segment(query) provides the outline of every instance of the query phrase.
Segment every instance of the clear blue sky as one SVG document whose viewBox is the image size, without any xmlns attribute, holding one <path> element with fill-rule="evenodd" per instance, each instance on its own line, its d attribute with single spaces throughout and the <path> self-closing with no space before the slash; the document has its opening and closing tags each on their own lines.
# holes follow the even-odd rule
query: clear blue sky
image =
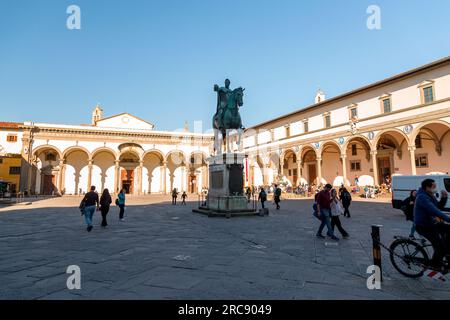
<svg viewBox="0 0 450 320">
<path fill-rule="evenodd" d="M 183 127 L 184 121 L 202 120 L 209 129 L 216 101 L 213 85 L 229 77 L 233 87 L 242 86 L 246 88 L 242 111 L 243 123 L 247 127 L 311 104 L 318 86 L 330 97 L 450 55 L 450 1 L 444 0 L 347 0 L 343 1 L 257 0 L 157 0 L 48 0 L 42 1 L 0 0 L 0 121 L 28 121 L 75 124 L 89 123 L 92 109 L 98 101 L 107 115 L 128 112 L 156 124 L 157 129 L 172 130 Z M 382 12 L 382 28 L 379 32 L 366 29 L 367 7 L 372 4 L 380 5 Z M 66 29 L 66 7 L 71 4 L 80 5 L 82 15 L 82 30 Z"/>
</svg>

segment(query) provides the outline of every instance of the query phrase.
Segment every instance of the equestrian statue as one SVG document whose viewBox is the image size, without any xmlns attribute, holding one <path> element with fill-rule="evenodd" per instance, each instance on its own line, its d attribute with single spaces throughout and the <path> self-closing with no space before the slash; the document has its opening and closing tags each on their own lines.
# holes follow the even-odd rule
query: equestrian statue
<svg viewBox="0 0 450 320">
<path fill-rule="evenodd" d="M 231 153 L 231 134 L 233 131 L 237 132 L 238 136 L 237 144 L 239 152 L 242 152 L 242 135 L 244 130 L 239 112 L 239 108 L 243 106 L 243 97 L 245 89 L 241 87 L 231 90 L 230 87 L 230 80 L 226 78 L 224 87 L 219 87 L 218 85 L 214 85 L 214 91 L 217 92 L 218 99 L 217 100 L 217 107 L 216 112 L 213 118 L 214 140 L 214 148 L 217 155 L 222 154 L 222 145 L 225 141 L 227 153 Z"/>
</svg>

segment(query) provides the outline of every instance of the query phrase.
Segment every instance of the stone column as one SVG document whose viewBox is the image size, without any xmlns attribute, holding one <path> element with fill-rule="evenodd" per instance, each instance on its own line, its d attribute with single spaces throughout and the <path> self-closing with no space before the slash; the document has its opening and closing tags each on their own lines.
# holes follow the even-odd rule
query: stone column
<svg viewBox="0 0 450 320">
<path fill-rule="evenodd" d="M 322 159 L 321 157 L 317 157 L 316 159 L 317 165 L 317 177 L 318 181 L 317 185 L 319 186 L 322 182 L 322 171 L 321 169 Z"/>
<path fill-rule="evenodd" d="M 162 194 L 166 194 L 167 190 L 166 185 L 167 179 L 166 174 L 167 176 L 167 162 L 165 161 L 163 161 L 161 165 L 161 182 L 160 184 L 161 188 L 161 192 Z"/>
<path fill-rule="evenodd" d="M 301 169 L 302 165 L 301 161 L 297 158 L 297 185 L 300 185 L 301 184 L 302 176 L 302 171 Z"/>
<path fill-rule="evenodd" d="M 59 162 L 59 169 L 60 167 L 59 176 L 58 186 L 58 190 L 62 195 L 62 192 L 65 187 L 65 175 L 66 165 L 63 159 L 60 159 Z"/>
<path fill-rule="evenodd" d="M 115 160 L 115 170 L 114 187 L 114 191 L 117 195 L 118 194 L 120 186 L 120 181 L 119 183 L 120 177 L 120 162 L 119 160 Z"/>
<path fill-rule="evenodd" d="M 140 160 L 139 165 L 137 168 L 137 194 L 140 195 L 142 194 L 142 187 L 143 183 L 142 179 L 143 167 L 143 161 L 141 161 Z"/>
<path fill-rule="evenodd" d="M 343 171 L 343 177 L 344 183 L 343 181 L 344 186 L 345 186 L 349 185 L 347 183 L 347 165 L 346 161 L 347 159 L 347 155 L 345 154 L 341 154 L 342 165 Z"/>
<path fill-rule="evenodd" d="M 372 160 L 373 174 L 374 180 L 374 184 L 377 185 L 379 184 L 378 170 L 377 155 L 377 150 L 372 150 L 371 152 Z"/>
<path fill-rule="evenodd" d="M 415 158 L 415 154 L 416 146 L 409 146 L 408 149 L 410 153 L 411 165 L 411 174 L 413 175 L 417 175 L 417 171 Z"/>
<path fill-rule="evenodd" d="M 89 160 L 88 163 L 88 177 L 87 182 L 88 186 L 87 187 L 87 191 L 90 191 L 90 188 L 92 184 L 92 178 L 93 164 L 93 160 Z"/>
</svg>

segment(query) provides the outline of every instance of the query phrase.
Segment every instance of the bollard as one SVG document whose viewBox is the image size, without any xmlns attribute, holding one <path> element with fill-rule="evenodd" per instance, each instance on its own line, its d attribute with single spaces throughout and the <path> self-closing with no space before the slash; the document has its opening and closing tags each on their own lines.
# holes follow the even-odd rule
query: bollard
<svg viewBox="0 0 450 320">
<path fill-rule="evenodd" d="M 379 267 L 380 271 L 380 281 L 382 281 L 382 265 L 381 256 L 380 235 L 380 231 L 381 225 L 372 225 L 372 233 L 371 233 L 373 244 L 373 257 L 374 265 Z"/>
</svg>

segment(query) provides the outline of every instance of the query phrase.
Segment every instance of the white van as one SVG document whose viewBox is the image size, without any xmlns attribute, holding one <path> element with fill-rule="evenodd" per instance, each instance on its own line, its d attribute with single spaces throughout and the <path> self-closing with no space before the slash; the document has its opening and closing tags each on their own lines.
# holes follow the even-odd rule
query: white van
<svg viewBox="0 0 450 320">
<path fill-rule="evenodd" d="M 408 176 L 392 176 L 392 204 L 395 209 L 400 209 L 402 204 L 403 200 L 410 196 L 411 190 L 418 190 L 421 186 L 422 181 L 426 179 L 431 179 L 435 180 L 437 187 L 438 191 L 439 191 L 436 195 L 437 200 L 440 200 L 441 194 L 441 190 L 446 190 L 450 195 L 450 175 L 436 175 Z M 447 201 L 444 211 L 450 211 L 450 201 Z"/>
</svg>

